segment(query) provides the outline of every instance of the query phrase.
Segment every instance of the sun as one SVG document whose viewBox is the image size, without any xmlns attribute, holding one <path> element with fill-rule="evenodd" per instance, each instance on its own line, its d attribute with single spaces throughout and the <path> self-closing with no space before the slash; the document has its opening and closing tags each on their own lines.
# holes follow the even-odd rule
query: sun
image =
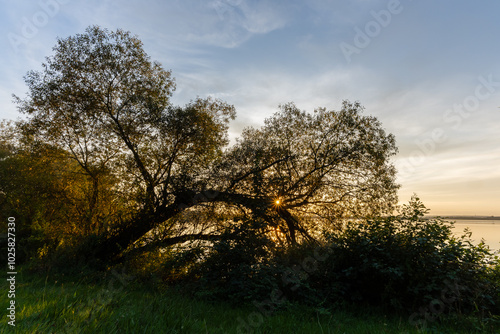
<svg viewBox="0 0 500 334">
<path fill-rule="evenodd" d="M 269 202 L 270 205 L 276 210 L 277 210 L 282 207 L 286 203 L 284 202 L 282 197 L 277 197 L 277 196 L 273 198 L 271 202 Z"/>
<path fill-rule="evenodd" d="M 272 202 L 274 207 L 277 208 L 282 206 L 284 202 L 283 201 L 281 198 L 277 198 L 272 201 L 274 202 Z"/>
</svg>

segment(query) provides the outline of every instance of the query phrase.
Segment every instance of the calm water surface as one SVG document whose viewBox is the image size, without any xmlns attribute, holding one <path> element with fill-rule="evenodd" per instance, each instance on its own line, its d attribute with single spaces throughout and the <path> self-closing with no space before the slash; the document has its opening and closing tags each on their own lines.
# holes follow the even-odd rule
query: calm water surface
<svg viewBox="0 0 500 334">
<path fill-rule="evenodd" d="M 500 250 L 500 220 L 463 220 L 457 219 L 449 221 L 456 221 L 455 225 L 454 232 L 461 235 L 465 228 L 469 227 L 472 234 L 471 238 L 474 240 L 475 244 L 479 243 L 483 237 L 485 239 L 485 243 L 493 250 Z"/>
</svg>

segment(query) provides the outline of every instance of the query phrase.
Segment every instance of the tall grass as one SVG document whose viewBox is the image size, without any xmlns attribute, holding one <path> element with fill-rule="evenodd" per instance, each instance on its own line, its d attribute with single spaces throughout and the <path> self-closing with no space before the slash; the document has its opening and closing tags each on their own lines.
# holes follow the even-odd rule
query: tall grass
<svg viewBox="0 0 500 334">
<path fill-rule="evenodd" d="M 410 325 L 406 317 L 385 316 L 376 311 L 345 309 L 331 310 L 293 305 L 268 316 L 259 315 L 255 307 L 247 305 L 236 308 L 227 304 L 194 300 L 173 289 L 159 289 L 137 283 L 131 283 L 124 287 L 110 288 L 109 278 L 99 281 L 72 277 L 68 278 L 38 277 L 25 273 L 19 273 L 16 297 L 16 325 L 15 329 L 7 324 L 5 315 L 0 321 L 0 327 L 2 333 L 128 333 L 317 333 L 325 334 L 330 333 L 423 333 Z M 448 333 L 464 333 L 485 332 L 483 328 L 463 319 L 449 319 L 445 322 L 432 324 L 425 332 Z M 6 303 L 6 298 L 2 295 L 2 308 Z"/>
</svg>

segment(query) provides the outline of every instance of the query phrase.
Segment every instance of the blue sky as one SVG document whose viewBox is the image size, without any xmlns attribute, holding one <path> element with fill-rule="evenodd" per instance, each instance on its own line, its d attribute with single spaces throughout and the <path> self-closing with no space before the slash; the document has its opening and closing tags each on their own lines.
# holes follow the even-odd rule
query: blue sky
<svg viewBox="0 0 500 334">
<path fill-rule="evenodd" d="M 302 109 L 311 111 L 319 106 L 337 110 L 343 100 L 360 101 L 366 108 L 366 112 L 379 118 L 388 132 L 395 134 L 400 151 L 394 161 L 399 170 L 400 200 L 405 203 L 415 191 L 434 214 L 500 215 L 500 46 L 498 34 L 500 30 L 500 2 L 491 0 L 478 2 L 466 1 L 357 0 L 353 1 L 327 0 L 280 0 L 270 1 L 242 0 L 188 0 L 98 1 L 56 0 L 24 1 L 0 0 L 1 73 L 0 82 L 0 118 L 14 119 L 18 117 L 11 95 L 23 96 L 27 89 L 22 78 L 28 70 L 38 69 L 55 44 L 57 38 L 82 33 L 87 26 L 96 24 L 111 29 L 121 28 L 138 35 L 149 55 L 172 71 L 178 85 L 172 102 L 183 105 L 197 96 L 213 95 L 235 105 L 238 115 L 230 130 L 234 140 L 245 126 L 260 126 L 265 118 L 275 112 L 279 104 L 293 101 Z"/>
</svg>

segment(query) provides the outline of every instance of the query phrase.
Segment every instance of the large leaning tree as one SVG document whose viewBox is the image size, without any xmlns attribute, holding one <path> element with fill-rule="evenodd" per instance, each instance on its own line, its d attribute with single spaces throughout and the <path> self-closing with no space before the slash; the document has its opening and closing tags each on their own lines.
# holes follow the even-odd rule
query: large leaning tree
<svg viewBox="0 0 500 334">
<path fill-rule="evenodd" d="M 31 140 L 55 148 L 79 166 L 79 173 L 85 176 L 88 185 L 87 208 L 81 218 L 84 225 L 94 227 L 100 241 L 94 250 L 103 259 L 115 258 L 126 250 L 146 243 L 164 247 L 196 240 L 216 240 L 229 235 L 222 233 L 227 227 L 241 222 L 243 217 L 259 220 L 267 227 L 261 233 L 274 233 L 278 242 L 292 244 L 307 240 L 316 240 L 322 229 L 334 228 L 341 218 L 369 216 L 389 212 L 396 201 L 395 170 L 389 158 L 396 153 L 394 137 L 385 133 L 377 119 L 362 115 L 362 107 L 357 103 L 344 102 L 340 111 L 315 110 L 312 114 L 301 111 L 293 104 L 285 104 L 258 129 L 248 128 L 234 146 L 228 147 L 228 123 L 236 116 L 233 106 L 213 98 L 198 98 L 181 107 L 172 105 L 169 99 L 175 87 L 171 73 L 147 56 L 138 38 L 121 30 L 113 32 L 93 26 L 82 34 L 58 40 L 53 55 L 47 58 L 41 71 L 30 71 L 25 78 L 29 89 L 26 98 L 17 98 L 18 108 L 28 119 L 18 126 Z M 99 210 L 103 201 L 119 203 L 124 209 L 112 221 Z"/>
</svg>

